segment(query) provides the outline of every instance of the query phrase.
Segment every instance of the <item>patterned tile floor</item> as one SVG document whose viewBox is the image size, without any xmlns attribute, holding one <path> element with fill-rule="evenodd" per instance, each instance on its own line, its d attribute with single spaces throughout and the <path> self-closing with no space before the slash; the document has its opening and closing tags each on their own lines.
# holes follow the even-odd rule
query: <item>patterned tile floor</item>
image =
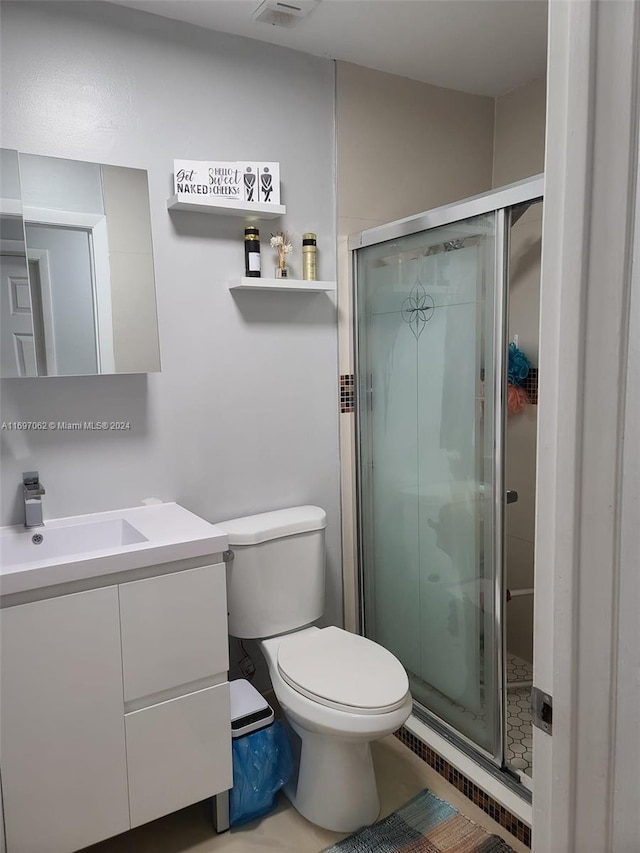
<svg viewBox="0 0 640 853">
<path fill-rule="evenodd" d="M 531 685 L 533 677 L 532 665 L 514 654 L 507 653 L 506 669 L 507 679 L 506 755 L 508 764 L 516 771 L 532 778 L 532 720 L 530 707 L 531 701 Z M 448 719 L 471 737 L 475 720 L 483 718 L 483 714 L 475 714 L 446 698 L 416 676 L 410 678 L 411 689 L 415 699 L 441 714 Z M 434 707 L 433 700 L 436 692 L 438 705 Z"/>
<path fill-rule="evenodd" d="M 507 689 L 507 726 L 506 735 L 507 761 L 515 769 L 532 777 L 532 728 L 531 705 L 531 686 L 517 686 L 513 685 Z M 531 664 L 510 653 L 507 656 L 507 683 L 532 682 L 533 673 Z"/>
<path fill-rule="evenodd" d="M 508 652 L 506 664 L 507 678 L 507 683 L 518 682 L 526 682 L 531 683 L 533 679 L 533 669 L 531 664 L 514 654 Z"/>
</svg>

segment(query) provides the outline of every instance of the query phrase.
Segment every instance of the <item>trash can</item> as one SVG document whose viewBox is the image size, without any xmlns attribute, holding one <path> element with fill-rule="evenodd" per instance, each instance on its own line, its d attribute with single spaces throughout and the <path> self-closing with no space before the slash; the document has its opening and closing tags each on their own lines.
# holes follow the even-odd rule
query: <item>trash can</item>
<svg viewBox="0 0 640 853">
<path fill-rule="evenodd" d="M 288 738 L 281 724 L 274 720 L 274 711 L 259 692 L 246 680 L 240 679 L 230 682 L 231 698 L 232 753 L 233 771 L 233 787 L 229 793 L 229 817 L 231 826 L 237 826 L 269 812 L 275 807 L 276 794 L 288 781 L 292 771 L 292 757 Z"/>
</svg>

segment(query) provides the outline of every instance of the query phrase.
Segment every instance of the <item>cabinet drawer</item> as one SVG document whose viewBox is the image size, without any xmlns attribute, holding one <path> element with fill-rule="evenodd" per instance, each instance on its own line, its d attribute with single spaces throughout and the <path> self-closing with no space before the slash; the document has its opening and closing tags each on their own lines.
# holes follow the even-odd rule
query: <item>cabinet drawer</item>
<svg viewBox="0 0 640 853">
<path fill-rule="evenodd" d="M 228 671 L 228 646 L 225 566 L 220 564 L 154 577 L 119 585 L 123 658 L 124 696 L 126 702 Z"/>
<path fill-rule="evenodd" d="M 226 790 L 232 787 L 230 700 L 229 683 L 224 683 L 125 715 L 131 827 L 137 826 Z"/>
</svg>

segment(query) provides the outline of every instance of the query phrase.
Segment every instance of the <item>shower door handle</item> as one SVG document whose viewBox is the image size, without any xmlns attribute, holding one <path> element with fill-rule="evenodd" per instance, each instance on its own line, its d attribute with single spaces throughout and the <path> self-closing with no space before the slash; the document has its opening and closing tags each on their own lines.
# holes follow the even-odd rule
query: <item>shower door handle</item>
<svg viewBox="0 0 640 853">
<path fill-rule="evenodd" d="M 506 493 L 506 503 L 509 504 L 514 503 L 518 501 L 518 492 L 514 490 L 508 490 Z"/>
</svg>

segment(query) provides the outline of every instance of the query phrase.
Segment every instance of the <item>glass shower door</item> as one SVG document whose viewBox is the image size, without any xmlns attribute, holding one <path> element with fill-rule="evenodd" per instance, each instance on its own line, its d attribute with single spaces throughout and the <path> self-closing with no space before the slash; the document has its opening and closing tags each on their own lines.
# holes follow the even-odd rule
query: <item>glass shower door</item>
<svg viewBox="0 0 640 853">
<path fill-rule="evenodd" d="M 500 612 L 501 605 L 499 517 L 502 486 L 496 465 L 496 448 L 501 442 L 501 428 L 494 415 L 495 379 L 502 371 L 500 348 L 494 345 L 501 314 L 495 298 L 496 258 L 501 256 L 504 212 L 498 211 L 368 246 L 356 252 L 360 537 L 362 600 L 365 634 L 391 650 L 408 669 L 413 697 L 419 704 L 474 743 L 497 762 L 502 763 L 501 726 L 502 706 Z"/>
</svg>

